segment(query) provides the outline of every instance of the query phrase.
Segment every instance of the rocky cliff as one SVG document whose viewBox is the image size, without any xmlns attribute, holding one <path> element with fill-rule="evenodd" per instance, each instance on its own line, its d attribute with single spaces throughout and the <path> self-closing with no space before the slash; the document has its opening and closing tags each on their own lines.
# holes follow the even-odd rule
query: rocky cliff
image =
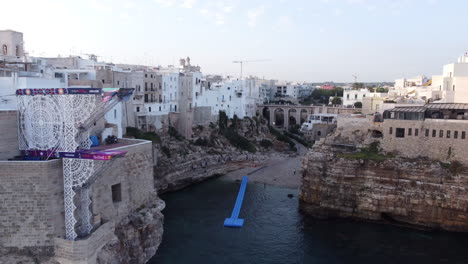
<svg viewBox="0 0 468 264">
<path fill-rule="evenodd" d="M 252 119 L 248 118 L 228 121 L 227 127 L 235 127 L 236 133 L 250 142 L 255 148 L 255 152 L 250 152 L 234 146 L 222 133 L 218 125 L 203 126 L 193 127 L 193 139 L 183 139 L 173 135 L 162 135 L 161 140 L 162 144 L 155 144 L 157 164 L 154 168 L 155 184 L 159 194 L 161 193 L 178 190 L 195 183 L 239 169 L 244 167 L 253 166 L 267 159 L 273 154 L 284 153 L 291 151 L 286 143 L 277 140 L 269 131 L 266 120 L 260 117 L 256 117 Z M 271 146 L 266 146 L 259 143 L 263 140 L 271 142 Z"/>
<path fill-rule="evenodd" d="M 161 212 L 165 208 L 165 203 L 161 200 L 157 200 L 155 203 L 141 209 L 126 218 L 117 225 L 114 232 L 116 238 L 106 244 L 98 254 L 97 259 L 97 264 L 126 263 L 146 263 L 156 252 L 162 240 L 163 230 L 163 222 L 164 218 Z"/>
<path fill-rule="evenodd" d="M 454 231 L 468 232 L 468 171 L 458 163 L 446 164 L 426 159 L 419 159 L 409 160 L 388 155 L 370 154 L 355 152 L 355 147 L 342 141 L 338 144 L 336 138 L 343 138 L 338 132 L 334 137 L 330 137 L 316 145 L 303 160 L 303 172 L 302 185 L 300 191 L 300 208 L 307 214 L 320 218 L 341 217 L 347 217 L 409 225 Z"/>
</svg>

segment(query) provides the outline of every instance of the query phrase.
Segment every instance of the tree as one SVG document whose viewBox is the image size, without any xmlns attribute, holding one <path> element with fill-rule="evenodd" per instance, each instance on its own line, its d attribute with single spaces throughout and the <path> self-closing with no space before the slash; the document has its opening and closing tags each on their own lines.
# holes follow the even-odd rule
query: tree
<svg viewBox="0 0 468 264">
<path fill-rule="evenodd" d="M 356 102 L 355 104 L 354 102 L 354 107 L 357 108 L 362 108 L 362 102 Z"/>
<path fill-rule="evenodd" d="M 341 105 L 342 103 L 342 99 L 339 97 L 334 97 L 331 102 L 333 105 Z"/>
<path fill-rule="evenodd" d="M 356 82 L 354 83 L 353 84 L 353 89 L 356 89 L 354 90 L 364 88 L 364 83 L 360 83 Z"/>
<path fill-rule="evenodd" d="M 387 93 L 388 92 L 388 88 L 378 87 L 380 88 L 376 88 L 376 92 L 381 93 Z"/>
</svg>

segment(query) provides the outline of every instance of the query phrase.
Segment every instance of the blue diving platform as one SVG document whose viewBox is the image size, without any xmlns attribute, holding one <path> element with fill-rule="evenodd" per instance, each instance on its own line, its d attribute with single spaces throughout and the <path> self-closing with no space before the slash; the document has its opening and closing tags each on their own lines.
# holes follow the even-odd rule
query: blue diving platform
<svg viewBox="0 0 468 264">
<path fill-rule="evenodd" d="M 224 222 L 224 226 L 227 227 L 242 227 L 244 222 L 244 219 L 238 219 L 243 200 L 248 180 L 248 176 L 243 176 L 243 178 L 241 184 L 235 204 L 235 205 L 230 218 L 226 218 Z"/>
</svg>

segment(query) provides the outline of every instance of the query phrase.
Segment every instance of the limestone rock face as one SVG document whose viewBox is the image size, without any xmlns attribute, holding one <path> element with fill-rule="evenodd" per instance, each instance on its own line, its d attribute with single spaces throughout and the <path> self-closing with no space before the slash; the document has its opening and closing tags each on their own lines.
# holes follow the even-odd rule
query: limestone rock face
<svg viewBox="0 0 468 264">
<path fill-rule="evenodd" d="M 110 242 L 98 253 L 97 260 L 97 264 L 106 264 L 129 263 L 142 264 L 147 263 L 152 256 L 154 256 L 162 240 L 163 230 L 163 222 L 164 218 L 161 212 L 165 206 L 165 202 L 158 199 L 155 203 L 148 206 L 129 216 L 116 226 L 115 231 L 116 239 Z"/>
<path fill-rule="evenodd" d="M 456 175 L 448 169 L 442 167 L 440 163 L 425 159 L 410 160 L 399 158 L 392 158 L 380 162 L 365 160 L 340 158 L 338 153 L 343 151 L 324 144 L 318 146 L 303 159 L 303 175 L 299 198 L 301 210 L 307 214 L 317 217 L 325 218 L 334 217 L 347 217 L 406 224 L 453 231 L 468 232 L 468 173 L 466 169 Z"/>
</svg>

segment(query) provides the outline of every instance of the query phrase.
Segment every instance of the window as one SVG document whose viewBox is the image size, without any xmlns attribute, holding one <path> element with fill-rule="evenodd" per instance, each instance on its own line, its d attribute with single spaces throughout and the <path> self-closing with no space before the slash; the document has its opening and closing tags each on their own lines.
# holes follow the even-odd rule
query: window
<svg viewBox="0 0 468 264">
<path fill-rule="evenodd" d="M 417 136 L 419 135 L 419 129 L 416 128 L 415 131 L 414 135 Z"/>
<path fill-rule="evenodd" d="M 446 138 L 450 138 L 451 136 L 451 132 L 449 129 L 446 134 Z"/>
<path fill-rule="evenodd" d="M 145 74 L 145 78 L 147 78 L 147 74 Z"/>
<path fill-rule="evenodd" d="M 439 137 L 442 138 L 443 136 L 443 130 L 440 130 L 439 133 Z"/>
<path fill-rule="evenodd" d="M 16 45 L 15 50 L 15 54 L 16 56 L 20 56 L 20 52 L 19 47 L 20 46 Z"/>
<path fill-rule="evenodd" d="M 457 139 L 458 137 L 458 131 L 454 131 L 454 139 Z"/>
<path fill-rule="evenodd" d="M 357 99 L 357 94 L 355 94 L 355 99 Z"/>
<path fill-rule="evenodd" d="M 432 137 L 436 137 L 436 130 L 432 130 Z"/>
<path fill-rule="evenodd" d="M 404 138 L 405 136 L 405 129 L 403 128 L 396 128 L 396 137 L 399 138 Z"/>
<path fill-rule="evenodd" d="M 118 85 L 120 85 L 120 81 L 118 79 L 117 84 Z"/>
<path fill-rule="evenodd" d="M 120 183 L 111 186 L 112 196 L 112 200 L 114 203 L 122 201 L 121 185 Z"/>
<path fill-rule="evenodd" d="M 140 112 L 140 107 L 136 107 L 136 112 Z"/>
<path fill-rule="evenodd" d="M 347 94 L 347 99 L 349 99 L 350 95 L 351 94 Z"/>
<path fill-rule="evenodd" d="M 453 91 L 455 91 L 455 85 L 453 85 Z"/>
<path fill-rule="evenodd" d="M 409 128 L 408 131 L 408 136 L 411 136 L 412 134 L 412 128 Z"/>
<path fill-rule="evenodd" d="M 149 107 L 149 112 L 151 112 L 151 107 Z"/>
<path fill-rule="evenodd" d="M 161 106 L 159 106 L 159 111 L 161 111 Z"/>
<path fill-rule="evenodd" d="M 321 136 L 321 131 L 318 131 L 317 134 L 317 136 Z"/>
<path fill-rule="evenodd" d="M 117 111 L 118 110 L 114 109 L 114 119 L 117 119 Z"/>
<path fill-rule="evenodd" d="M 462 130 L 461 139 L 465 139 L 466 134 L 464 130 L 463 132 Z"/>
<path fill-rule="evenodd" d="M 389 134 L 392 134 L 393 132 L 393 128 L 391 126 L 389 129 Z"/>
<path fill-rule="evenodd" d="M 7 55 L 8 49 L 6 45 L 3 45 L 2 52 L 3 55 Z"/>
<path fill-rule="evenodd" d="M 105 82 L 105 80 L 103 78 L 102 81 L 103 85 Z"/>
</svg>

